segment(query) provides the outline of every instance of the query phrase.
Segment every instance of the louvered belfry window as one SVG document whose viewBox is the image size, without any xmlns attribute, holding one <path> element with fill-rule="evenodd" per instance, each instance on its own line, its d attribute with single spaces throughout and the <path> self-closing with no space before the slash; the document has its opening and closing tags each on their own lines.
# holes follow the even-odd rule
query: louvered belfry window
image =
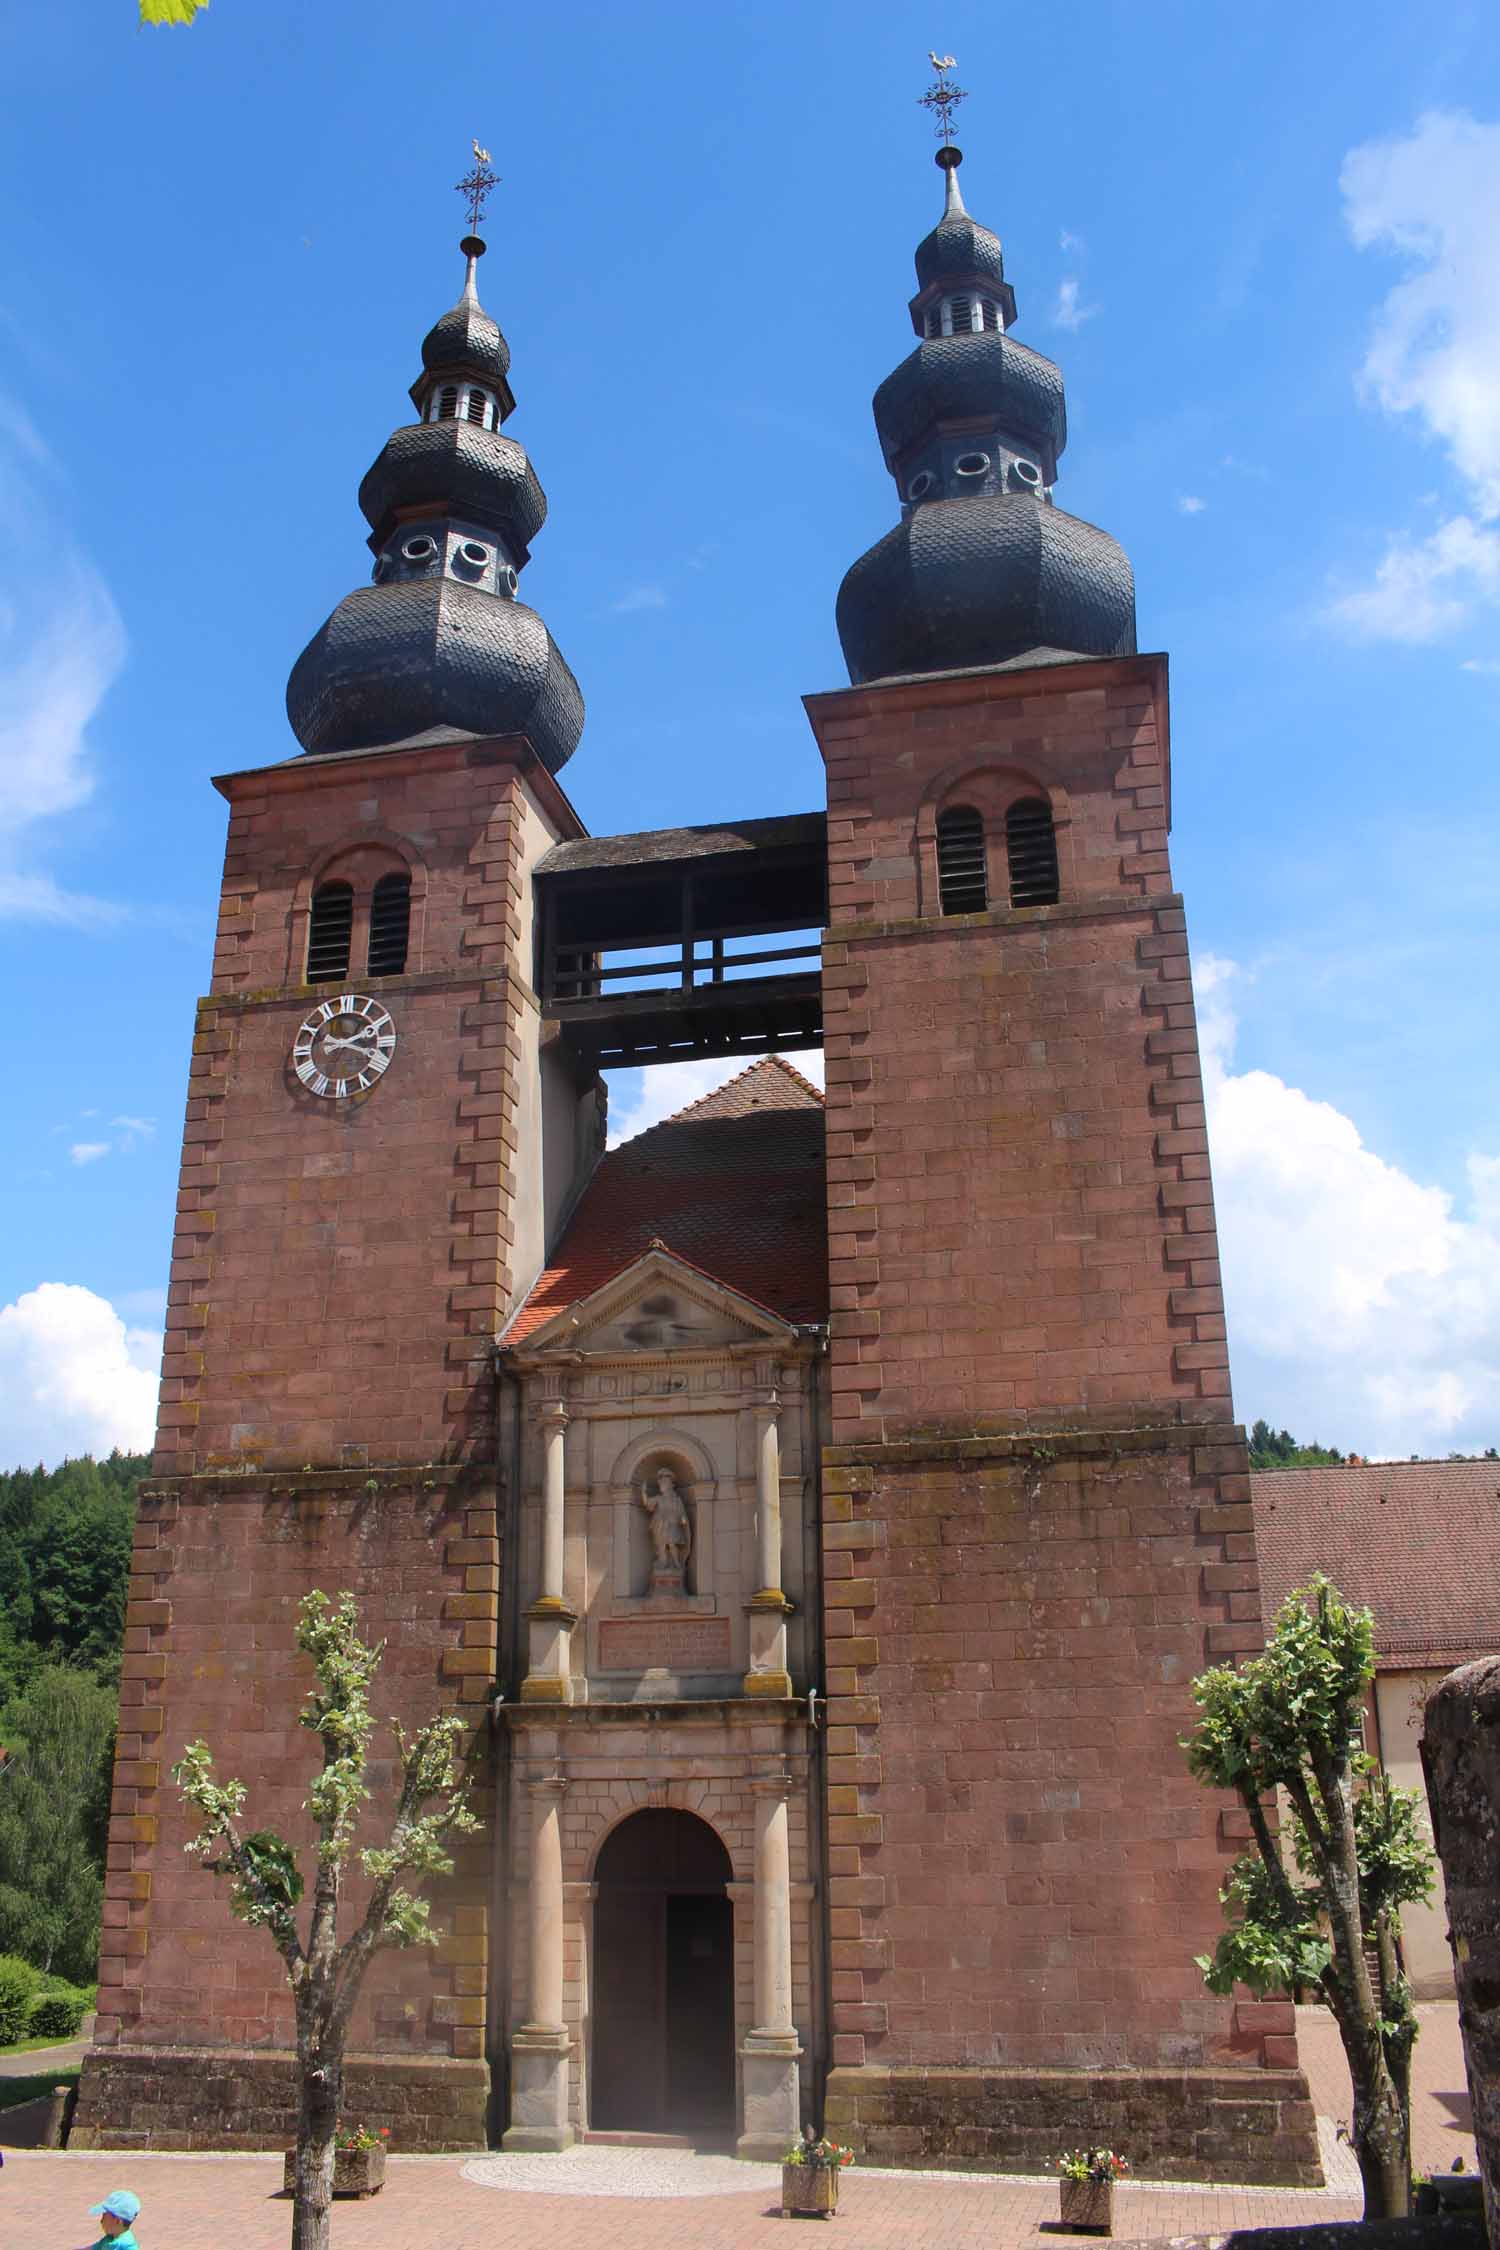
<svg viewBox="0 0 1500 2250">
<path fill-rule="evenodd" d="M 385 874 L 375 884 L 372 898 L 367 970 L 373 976 L 397 975 L 404 971 L 407 959 L 410 903 L 410 877 L 403 872 Z"/>
<path fill-rule="evenodd" d="M 444 386 L 440 393 L 438 419 L 456 419 L 458 414 L 459 391 L 456 385 Z"/>
<path fill-rule="evenodd" d="M 946 808 L 937 816 L 936 836 L 940 905 L 945 915 L 984 911 L 988 903 L 984 828 L 981 814 L 975 808 L 960 805 Z"/>
<path fill-rule="evenodd" d="M 1057 903 L 1059 896 L 1059 871 L 1051 807 L 1044 798 L 1035 797 L 1018 800 L 1006 814 L 1006 843 L 1011 907 L 1035 906 Z"/>
<path fill-rule="evenodd" d="M 321 885 L 313 894 L 309 923 L 307 963 L 307 981 L 311 983 L 342 980 L 348 973 L 353 915 L 353 890 L 349 882 L 335 881 Z"/>
</svg>

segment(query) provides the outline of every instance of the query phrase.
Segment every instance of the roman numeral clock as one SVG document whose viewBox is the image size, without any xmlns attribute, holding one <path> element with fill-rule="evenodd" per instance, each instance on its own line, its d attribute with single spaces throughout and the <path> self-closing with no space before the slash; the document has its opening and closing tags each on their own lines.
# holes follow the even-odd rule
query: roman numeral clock
<svg viewBox="0 0 1500 2250">
<path fill-rule="evenodd" d="M 371 1089 L 389 1067 L 396 1047 L 396 1032 L 391 1014 L 373 998 L 348 992 L 321 1004 L 301 1023 L 294 1040 L 291 1059 L 297 1077 L 313 1095 L 340 1101 Z"/>
</svg>

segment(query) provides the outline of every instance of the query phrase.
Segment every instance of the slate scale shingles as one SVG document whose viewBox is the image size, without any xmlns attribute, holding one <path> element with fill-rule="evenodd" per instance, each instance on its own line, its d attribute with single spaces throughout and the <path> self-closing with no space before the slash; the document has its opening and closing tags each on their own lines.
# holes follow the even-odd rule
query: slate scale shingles
<svg viewBox="0 0 1500 2250">
<path fill-rule="evenodd" d="M 1500 1649 L 1500 1461 L 1355 1464 L 1257 1472 L 1251 1478 L 1265 1617 L 1269 1623 L 1289 1594 L 1319 1569 L 1350 1599 L 1374 1612 L 1377 1650 L 1382 1669 L 1454 1665 Z"/>
<path fill-rule="evenodd" d="M 781 1058 L 767 1058 L 680 1113 L 612 1150 L 602 1159 L 548 1267 L 502 1337 L 504 1344 L 518 1344 L 558 1313 L 606 1283 L 658 1239 L 675 1255 L 790 1321 L 808 1324 L 826 1319 L 828 1306 L 823 1103 L 816 1089 Z"/>
</svg>

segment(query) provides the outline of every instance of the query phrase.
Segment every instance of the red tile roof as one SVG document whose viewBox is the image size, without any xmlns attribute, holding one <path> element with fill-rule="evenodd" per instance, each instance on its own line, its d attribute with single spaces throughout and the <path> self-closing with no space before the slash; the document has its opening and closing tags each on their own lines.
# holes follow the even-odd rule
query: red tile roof
<svg viewBox="0 0 1500 2250">
<path fill-rule="evenodd" d="M 1372 1610 L 1382 1670 L 1453 1665 L 1500 1650 L 1500 1461 L 1435 1461 L 1256 1471 L 1251 1478 L 1265 1617 L 1268 1623 L 1291 1591 L 1321 1569 L 1349 1599 Z"/>
<path fill-rule="evenodd" d="M 549 1265 L 503 1335 L 506 1345 L 517 1344 L 560 1312 L 598 1289 L 659 1239 L 669 1251 L 790 1321 L 813 1322 L 827 1318 L 828 1299 L 823 1106 L 819 1092 L 781 1057 L 756 1063 L 715 1092 L 604 1155 Z"/>
</svg>

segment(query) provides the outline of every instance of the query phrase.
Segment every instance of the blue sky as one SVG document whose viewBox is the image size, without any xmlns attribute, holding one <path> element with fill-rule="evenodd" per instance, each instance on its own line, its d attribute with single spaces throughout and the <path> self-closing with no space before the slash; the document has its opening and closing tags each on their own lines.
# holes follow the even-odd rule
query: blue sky
<svg viewBox="0 0 1500 2250">
<path fill-rule="evenodd" d="M 1213 1130 L 1239 1409 L 1360 1450 L 1409 1453 L 1500 1442 L 1500 1138 L 1493 1039 L 1500 632 L 1500 69 L 1490 10 L 1451 5 L 1417 38 L 1407 5 L 1220 7 L 1062 0 L 1046 11 L 894 4 L 439 11 L 375 0 L 218 0 L 191 31 L 137 32 L 133 0 L 56 0 L 8 11 L 0 300 L 0 935 L 9 969 L 0 1308 L 0 1462 L 139 1436 L 149 1414 L 193 1000 L 206 982 L 225 810 L 208 776 L 287 755 L 285 673 L 329 608 L 368 573 L 355 487 L 406 404 L 421 334 L 459 290 L 457 179 L 477 133 L 500 170 L 482 291 L 512 342 L 516 417 L 552 505 L 524 584 L 581 678 L 590 717 L 566 785 L 596 832 L 815 806 L 822 776 L 799 696 L 842 683 L 832 606 L 842 571 L 895 517 L 869 417 L 870 392 L 907 348 L 912 248 L 941 208 L 922 93 L 929 46 L 958 56 L 968 204 L 1003 236 L 1023 337 L 1064 366 L 1072 432 L 1057 498 L 1120 537 L 1137 567 L 1141 646 L 1172 652 L 1176 875 L 1185 892 L 1213 1065 Z M 615 1089 L 621 1119 L 638 1124 L 694 1089 L 663 1074 Z"/>
</svg>

